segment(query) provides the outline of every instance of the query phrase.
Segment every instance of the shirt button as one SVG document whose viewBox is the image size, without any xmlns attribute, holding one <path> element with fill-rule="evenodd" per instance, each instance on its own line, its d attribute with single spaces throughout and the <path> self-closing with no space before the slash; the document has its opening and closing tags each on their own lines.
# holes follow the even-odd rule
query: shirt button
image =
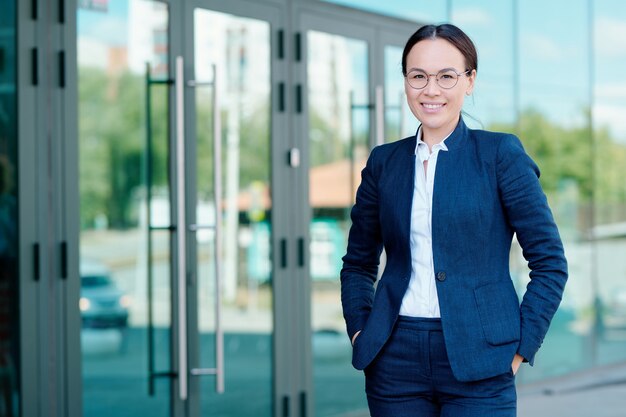
<svg viewBox="0 0 626 417">
<path fill-rule="evenodd" d="M 446 273 L 444 272 L 438 272 L 436 276 L 436 279 L 441 282 L 445 281 L 446 277 Z"/>
</svg>

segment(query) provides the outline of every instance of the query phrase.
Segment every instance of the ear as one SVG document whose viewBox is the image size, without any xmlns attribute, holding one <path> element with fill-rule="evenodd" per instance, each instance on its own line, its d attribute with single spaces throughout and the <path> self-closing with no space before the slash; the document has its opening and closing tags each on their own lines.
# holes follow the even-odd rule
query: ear
<svg viewBox="0 0 626 417">
<path fill-rule="evenodd" d="M 474 87 L 476 77 L 477 73 L 475 69 L 474 68 L 468 76 L 468 85 L 466 91 L 466 95 L 468 96 L 472 94 Z"/>
</svg>

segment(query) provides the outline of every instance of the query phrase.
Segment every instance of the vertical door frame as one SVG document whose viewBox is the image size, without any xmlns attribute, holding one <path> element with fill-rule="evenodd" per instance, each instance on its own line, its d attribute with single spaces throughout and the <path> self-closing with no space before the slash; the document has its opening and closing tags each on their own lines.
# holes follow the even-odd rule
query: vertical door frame
<svg viewBox="0 0 626 417">
<path fill-rule="evenodd" d="M 364 41 L 367 43 L 368 59 L 368 93 L 370 104 L 376 103 L 377 86 L 384 86 L 384 46 L 390 42 L 399 42 L 402 47 L 406 40 L 420 25 L 414 22 L 385 16 L 351 8 L 312 0 L 294 0 L 294 8 L 291 19 L 295 26 L 294 33 L 298 34 L 300 40 L 301 59 L 292 67 L 295 83 L 301 86 L 302 113 L 293 118 L 292 133 L 296 141 L 296 147 L 301 150 L 302 162 L 297 179 L 295 214 L 296 235 L 304 242 L 304 248 L 310 248 L 310 227 L 312 210 L 309 203 L 310 150 L 308 144 L 309 120 L 307 66 L 308 62 L 306 34 L 308 30 L 318 30 L 327 33 Z M 312 295 L 309 250 L 305 249 L 304 262 L 298 269 L 295 278 L 297 284 L 295 308 L 298 326 L 296 333 L 297 337 L 299 371 L 293 375 L 301 392 L 301 398 L 306 399 L 300 404 L 301 416 L 315 416 L 315 395 L 313 387 L 313 353 L 311 348 L 312 322 L 311 312 L 312 304 Z M 378 127 L 375 111 L 371 111 L 369 118 L 370 133 L 369 138 L 370 149 L 377 145 L 376 131 Z M 384 98 L 382 107 L 383 133 L 384 131 Z"/>
<path fill-rule="evenodd" d="M 82 320 L 79 306 L 81 280 L 79 268 L 80 258 L 79 248 L 80 218 L 79 163 L 78 116 L 77 25 L 77 0 L 58 0 L 64 4 L 58 13 L 64 15 L 59 18 L 60 43 L 62 54 L 59 58 L 59 71 L 65 72 L 59 74 L 59 85 L 57 89 L 57 99 L 60 115 L 59 137 L 60 147 L 59 170 L 61 189 L 58 207 L 61 227 L 61 243 L 66 245 L 59 248 L 61 262 L 66 265 L 61 267 L 61 273 L 66 275 L 61 281 L 66 288 L 66 294 L 62 304 L 66 323 L 65 332 L 66 348 L 64 352 L 67 377 L 65 390 L 67 416 L 83 416 L 82 367 L 82 360 L 76 361 L 71 358 L 82 358 L 81 339 Z"/>
<path fill-rule="evenodd" d="M 38 123 L 36 110 L 41 88 L 35 83 L 40 74 L 33 64 L 33 57 L 38 55 L 37 20 L 31 3 L 15 0 L 17 13 L 16 22 L 17 95 L 18 141 L 18 165 L 17 169 L 18 205 L 19 259 L 18 264 L 19 284 L 19 336 L 20 363 L 16 365 L 20 383 L 20 410 L 23 416 L 35 416 L 40 415 L 46 400 L 42 394 L 43 384 L 40 375 L 41 366 L 39 353 L 40 339 L 40 317 L 39 292 L 41 285 L 41 275 L 42 243 L 37 220 L 41 211 L 39 208 L 38 177 L 37 129 Z"/>
<path fill-rule="evenodd" d="M 19 248 L 20 362 L 17 370 L 20 383 L 20 411 L 23 416 L 77 416 L 82 414 L 80 343 L 80 313 L 78 307 L 80 284 L 78 273 L 78 216 L 76 102 L 75 67 L 76 46 L 74 0 L 17 1 L 17 40 L 18 148 Z"/>
<path fill-rule="evenodd" d="M 289 329 L 292 306 L 289 285 L 293 264 L 286 259 L 290 254 L 287 242 L 290 238 L 292 218 L 289 195 L 294 183 L 286 158 L 289 148 L 289 138 L 287 134 L 288 110 L 291 106 L 291 99 L 288 94 L 280 96 L 281 91 L 287 90 L 287 74 L 284 56 L 278 51 L 286 52 L 286 46 L 278 44 L 284 39 L 286 16 L 284 10 L 275 2 L 261 2 L 250 0 L 239 0 L 226 2 L 218 0 L 187 0 L 185 4 L 182 20 L 183 32 L 181 38 L 183 46 L 179 49 L 185 58 L 185 80 L 195 78 L 194 21 L 194 10 L 198 8 L 266 21 L 270 26 L 270 80 L 271 86 L 270 101 L 271 109 L 270 133 L 271 205 L 272 302 L 273 306 L 272 358 L 273 416 L 283 416 L 283 400 L 293 394 L 289 376 L 292 351 L 288 348 L 290 337 Z M 191 309 L 198 309 L 194 301 L 197 295 L 197 279 L 193 279 L 188 291 L 188 337 L 189 367 L 200 367 L 199 339 L 196 315 Z M 195 90 L 187 89 L 185 95 L 185 115 L 186 161 L 195 161 L 196 118 L 195 113 Z M 187 163 L 187 218 L 189 223 L 195 223 L 195 208 L 196 172 L 195 163 Z M 191 377 L 189 381 L 189 398 L 187 408 L 188 416 L 193 417 L 201 415 L 201 395 L 212 395 L 201 391 L 199 377 Z M 187 239 L 189 275 L 197 277 L 196 248 L 195 235 L 189 234 Z M 236 389 L 227 385 L 225 390 Z"/>
</svg>

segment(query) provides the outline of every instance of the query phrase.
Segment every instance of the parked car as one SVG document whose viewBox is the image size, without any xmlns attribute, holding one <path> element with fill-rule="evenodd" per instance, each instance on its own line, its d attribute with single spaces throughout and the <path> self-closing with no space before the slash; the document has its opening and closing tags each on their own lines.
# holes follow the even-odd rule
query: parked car
<svg viewBox="0 0 626 417">
<path fill-rule="evenodd" d="M 83 261 L 80 266 L 81 286 L 79 306 L 81 311 L 82 323 L 83 328 L 123 328 L 127 326 L 129 313 L 130 301 L 130 297 L 122 292 L 115 284 L 111 277 L 110 271 L 103 265 L 96 262 L 87 262 Z"/>
</svg>

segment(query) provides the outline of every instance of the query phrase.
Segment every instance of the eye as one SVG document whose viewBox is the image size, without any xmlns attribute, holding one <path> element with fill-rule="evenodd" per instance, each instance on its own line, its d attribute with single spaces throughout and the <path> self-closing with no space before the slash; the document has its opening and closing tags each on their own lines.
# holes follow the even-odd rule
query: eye
<svg viewBox="0 0 626 417">
<path fill-rule="evenodd" d="M 440 75 L 439 79 L 451 80 L 456 78 L 455 74 L 451 73 L 444 73 Z"/>
<path fill-rule="evenodd" d="M 418 80 L 422 80 L 426 78 L 426 75 L 422 72 L 416 72 L 418 71 L 409 73 L 408 78 Z"/>
</svg>

